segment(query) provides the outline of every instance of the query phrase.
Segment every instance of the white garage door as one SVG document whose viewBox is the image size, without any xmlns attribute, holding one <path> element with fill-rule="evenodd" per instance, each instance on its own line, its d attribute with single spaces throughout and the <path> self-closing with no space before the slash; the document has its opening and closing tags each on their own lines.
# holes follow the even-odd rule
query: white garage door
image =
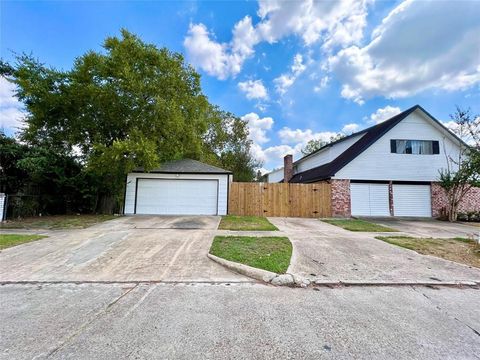
<svg viewBox="0 0 480 360">
<path fill-rule="evenodd" d="M 217 215 L 218 184 L 218 180 L 199 180 L 159 179 L 138 179 L 136 198 L 136 214 L 184 215 Z"/>
<path fill-rule="evenodd" d="M 389 189 L 388 184 L 362 183 L 351 183 L 350 187 L 351 193 L 351 212 L 353 216 L 390 216 L 389 205 Z"/>
<path fill-rule="evenodd" d="M 431 217 L 431 198 L 430 185 L 407 185 L 393 184 L 393 192 L 394 214 L 396 216 L 408 216 Z"/>
</svg>

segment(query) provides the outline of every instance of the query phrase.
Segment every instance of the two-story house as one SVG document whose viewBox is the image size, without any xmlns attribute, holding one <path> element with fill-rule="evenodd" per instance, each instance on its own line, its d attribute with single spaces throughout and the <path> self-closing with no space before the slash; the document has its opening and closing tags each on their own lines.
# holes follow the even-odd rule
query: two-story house
<svg viewBox="0 0 480 360">
<path fill-rule="evenodd" d="M 436 217 L 440 215 L 446 204 L 445 192 L 437 183 L 440 169 L 447 167 L 447 155 L 456 160 L 466 144 L 420 106 L 416 105 L 386 121 L 336 141 L 294 162 L 291 155 L 285 156 L 284 167 L 268 174 L 268 182 L 312 183 L 326 181 L 332 184 L 332 212 L 334 216 L 405 216 Z M 460 207 L 461 211 L 480 210 L 480 188 L 474 188 L 465 197 Z"/>
</svg>

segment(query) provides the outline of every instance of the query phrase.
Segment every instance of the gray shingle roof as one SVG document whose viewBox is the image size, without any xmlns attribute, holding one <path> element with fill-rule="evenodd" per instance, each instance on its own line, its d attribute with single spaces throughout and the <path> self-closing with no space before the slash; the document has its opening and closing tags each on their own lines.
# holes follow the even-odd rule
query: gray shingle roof
<svg viewBox="0 0 480 360">
<path fill-rule="evenodd" d="M 159 167 L 152 170 L 149 172 L 156 173 L 206 173 L 219 174 L 223 173 L 226 174 L 230 174 L 231 172 L 223 169 L 194 160 L 190 159 L 183 159 L 164 163 Z M 133 172 L 144 172 L 143 168 L 136 168 Z"/>
</svg>

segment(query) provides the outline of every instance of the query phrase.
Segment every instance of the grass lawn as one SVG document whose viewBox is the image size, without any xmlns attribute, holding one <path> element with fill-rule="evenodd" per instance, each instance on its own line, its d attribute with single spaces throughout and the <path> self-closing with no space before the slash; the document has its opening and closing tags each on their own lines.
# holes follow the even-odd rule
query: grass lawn
<svg viewBox="0 0 480 360">
<path fill-rule="evenodd" d="M 287 237 L 257 237 L 235 236 L 216 236 L 212 244 L 210 251 L 211 254 L 228 260 L 277 273 L 285 273 L 289 267 L 292 250 L 292 245 Z"/>
<path fill-rule="evenodd" d="M 325 222 L 333 225 L 338 226 L 344 229 L 352 231 L 365 232 L 396 232 L 397 230 L 380 225 L 366 221 L 358 219 L 321 219 Z"/>
<path fill-rule="evenodd" d="M 444 239 L 430 238 L 415 238 L 403 236 L 378 236 L 377 239 L 402 247 L 415 251 L 421 254 L 430 255 L 480 268 L 480 246 L 472 240 L 463 238 Z"/>
<path fill-rule="evenodd" d="M 58 229 L 81 228 L 85 228 L 100 222 L 113 219 L 116 217 L 112 215 L 98 215 L 91 214 L 87 215 L 64 215 L 50 216 L 32 217 L 16 220 L 10 220 L 1 224 L 0 229 Z"/>
<path fill-rule="evenodd" d="M 263 217 L 251 216 L 242 216 L 226 215 L 228 216 L 223 216 L 219 226 L 220 231 L 221 230 L 250 231 L 273 231 L 278 230 L 274 225 L 269 222 L 267 218 Z"/>
<path fill-rule="evenodd" d="M 46 237 L 47 236 L 37 235 L 30 235 L 10 234 L 0 234 L 0 250 L 6 249 L 6 248 L 15 246 L 20 244 L 29 242 L 41 239 Z"/>
</svg>

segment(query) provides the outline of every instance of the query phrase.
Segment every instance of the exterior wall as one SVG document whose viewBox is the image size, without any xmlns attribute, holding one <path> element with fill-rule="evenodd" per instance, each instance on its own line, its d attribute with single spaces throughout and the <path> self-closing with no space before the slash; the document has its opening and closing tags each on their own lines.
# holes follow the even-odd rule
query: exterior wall
<svg viewBox="0 0 480 360">
<path fill-rule="evenodd" d="M 315 154 L 305 158 L 304 160 L 300 160 L 295 163 L 296 167 L 296 173 L 305 171 L 316 167 L 324 164 L 330 162 L 336 158 L 347 149 L 361 138 L 365 134 L 361 134 L 348 139 L 343 141 L 337 144 L 327 148 Z"/>
<path fill-rule="evenodd" d="M 271 183 L 277 183 L 283 180 L 284 174 L 284 172 L 283 167 L 279 169 L 277 169 L 268 174 L 267 179 L 268 182 Z"/>
<path fill-rule="evenodd" d="M 124 211 L 125 214 L 134 214 L 135 201 L 136 179 L 139 178 L 175 179 L 219 179 L 218 198 L 218 215 L 227 215 L 228 193 L 229 174 L 184 174 L 162 173 L 129 173 L 127 177 L 126 184 Z"/>
<path fill-rule="evenodd" d="M 331 197 L 332 217 L 351 217 L 351 210 L 350 187 L 350 180 L 340 180 L 331 180 Z"/>
<path fill-rule="evenodd" d="M 439 128 L 424 116 L 423 112 L 417 110 L 399 123 L 336 174 L 335 178 L 343 179 L 399 181 L 436 181 L 439 175 L 438 170 L 447 166 L 446 154 L 458 159 L 459 146 Z M 394 154 L 390 153 L 390 139 L 435 140 L 439 140 L 440 154 L 432 155 Z"/>
<path fill-rule="evenodd" d="M 5 220 L 6 212 L 6 207 L 5 209 L 6 201 L 6 194 L 4 193 L 0 193 L 0 222 L 4 220 Z"/>
<path fill-rule="evenodd" d="M 442 216 L 447 205 L 447 201 L 444 189 L 436 182 L 432 182 L 431 186 L 432 206 L 432 216 L 437 217 Z M 480 211 L 480 188 L 473 188 L 466 194 L 459 207 L 459 212 Z"/>
</svg>

